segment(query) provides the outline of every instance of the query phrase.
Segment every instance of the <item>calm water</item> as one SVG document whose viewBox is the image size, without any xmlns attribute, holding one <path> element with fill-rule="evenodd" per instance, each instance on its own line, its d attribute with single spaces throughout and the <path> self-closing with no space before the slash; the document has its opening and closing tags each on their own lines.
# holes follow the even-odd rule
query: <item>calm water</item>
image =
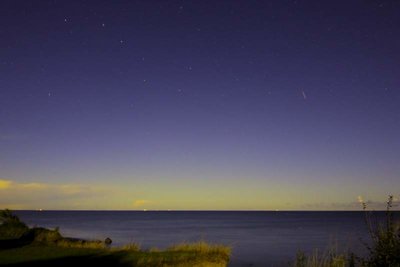
<svg viewBox="0 0 400 267">
<path fill-rule="evenodd" d="M 40 226 L 52 228 L 59 227 L 62 234 L 66 236 L 93 239 L 104 239 L 109 236 L 115 245 L 119 245 L 131 242 L 141 243 L 142 248 L 154 247 L 163 248 L 172 244 L 188 241 L 195 241 L 202 240 L 221 243 L 233 246 L 233 253 L 230 266 L 287 266 L 298 250 L 311 251 L 315 248 L 323 249 L 336 243 L 345 250 L 349 248 L 358 252 L 363 252 L 359 239 L 368 240 L 363 212 L 283 212 L 208 211 L 77 211 L 18 211 L 18 215 L 31 226 Z"/>
</svg>

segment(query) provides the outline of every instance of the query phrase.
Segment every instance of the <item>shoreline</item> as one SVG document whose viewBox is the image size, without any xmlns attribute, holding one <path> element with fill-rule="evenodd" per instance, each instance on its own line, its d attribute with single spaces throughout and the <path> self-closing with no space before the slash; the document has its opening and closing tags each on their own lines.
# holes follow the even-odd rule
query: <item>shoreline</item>
<svg viewBox="0 0 400 267">
<path fill-rule="evenodd" d="M 145 250 L 141 249 L 139 244 L 135 243 L 131 243 L 123 246 L 111 246 L 112 241 L 108 236 L 104 241 L 98 240 L 91 240 L 73 237 L 65 237 L 61 235 L 58 228 L 53 229 L 49 229 L 41 227 L 29 227 L 8 209 L 1 212 L 0 237 L 0 266 L 5 266 L 9 265 L 18 266 L 111 266 L 183 266 L 199 266 L 222 267 L 228 264 L 231 252 L 231 248 L 223 245 L 211 244 L 205 242 L 187 243 L 183 243 L 171 246 L 163 250 L 152 248 Z"/>
</svg>

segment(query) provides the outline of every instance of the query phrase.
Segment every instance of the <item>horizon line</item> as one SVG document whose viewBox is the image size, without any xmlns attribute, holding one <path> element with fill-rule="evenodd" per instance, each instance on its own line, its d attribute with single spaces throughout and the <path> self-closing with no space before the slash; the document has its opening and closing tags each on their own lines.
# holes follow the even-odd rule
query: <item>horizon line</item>
<svg viewBox="0 0 400 267">
<path fill-rule="evenodd" d="M 197 209 L 193 210 L 187 209 L 8 209 L 14 211 L 28 211 L 41 212 L 66 211 L 64 212 L 73 211 L 93 211 L 114 212 L 118 211 L 125 212 L 359 212 L 382 211 L 388 211 L 385 209 L 378 209 L 364 210 L 360 209 L 348 210 L 283 210 L 279 209 L 273 210 L 255 210 L 241 209 L 233 210 L 225 209 L 219 210 L 215 209 Z M 400 209 L 391 209 L 391 211 L 400 211 Z"/>
</svg>

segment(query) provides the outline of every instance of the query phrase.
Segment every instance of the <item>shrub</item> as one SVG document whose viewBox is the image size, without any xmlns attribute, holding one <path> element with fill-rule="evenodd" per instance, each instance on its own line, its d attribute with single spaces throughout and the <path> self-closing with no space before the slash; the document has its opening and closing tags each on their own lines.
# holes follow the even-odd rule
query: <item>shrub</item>
<svg viewBox="0 0 400 267">
<path fill-rule="evenodd" d="M 365 244 L 369 254 L 366 259 L 361 259 L 362 265 L 374 267 L 377 266 L 400 266 L 400 224 L 394 220 L 392 209 L 393 203 L 393 196 L 389 195 L 387 203 L 385 221 L 381 222 L 372 217 L 371 213 L 367 212 L 366 209 L 367 205 L 363 202 L 363 208 L 365 212 L 365 218 L 371 240 L 371 244 Z"/>
<path fill-rule="evenodd" d="M 23 224 L 20 220 L 18 216 L 13 214 L 9 209 L 5 209 L 5 210 L 0 211 L 0 224 Z"/>
<path fill-rule="evenodd" d="M 21 236 L 21 240 L 29 242 L 48 243 L 55 243 L 58 241 L 63 239 L 63 238 L 59 232 L 58 229 L 52 230 L 44 228 L 39 227 L 35 227 L 35 228 L 30 229 Z"/>
<path fill-rule="evenodd" d="M 1 211 L 0 212 L 0 239 L 15 239 L 19 238 L 29 230 L 28 226 L 20 220 L 18 216 L 13 214 L 10 210 L 6 209 Z"/>
</svg>

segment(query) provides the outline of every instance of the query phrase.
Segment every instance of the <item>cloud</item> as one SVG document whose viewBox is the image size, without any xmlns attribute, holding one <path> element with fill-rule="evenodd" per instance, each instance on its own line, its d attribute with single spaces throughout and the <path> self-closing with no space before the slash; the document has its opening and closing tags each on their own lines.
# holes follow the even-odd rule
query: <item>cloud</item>
<svg viewBox="0 0 400 267">
<path fill-rule="evenodd" d="M 40 183 L 36 182 L 24 183 L 16 182 L 9 180 L 0 179 L 0 189 L 7 189 L 8 192 L 18 193 L 29 192 L 31 193 L 36 192 L 44 192 L 54 194 L 61 196 L 66 195 L 77 195 L 82 193 L 86 193 L 94 190 L 94 187 L 87 186 L 79 184 L 62 184 Z"/>
<path fill-rule="evenodd" d="M 311 203 L 307 203 L 302 206 L 303 208 L 313 210 L 363 210 L 363 203 L 365 203 L 367 210 L 385 210 L 387 205 L 387 200 L 381 199 L 383 200 L 372 200 L 366 199 L 360 195 L 356 197 L 356 200 L 348 202 L 329 202 Z M 393 199 L 393 209 L 398 209 L 400 202 L 398 197 L 394 196 Z"/>
<path fill-rule="evenodd" d="M 8 180 L 1 180 L 0 178 L 0 190 L 3 190 L 9 188 L 12 182 Z"/>
<path fill-rule="evenodd" d="M 32 209 L 37 209 L 41 208 L 48 209 L 89 209 L 126 208 L 130 206 L 126 200 L 133 199 L 122 189 L 114 187 L 97 185 L 69 184 L 62 184 L 35 182 L 24 183 L 5 179 L 0 179 L 0 209 L 5 208 Z"/>
<path fill-rule="evenodd" d="M 136 200 L 133 202 L 133 206 L 136 207 L 140 207 L 144 205 L 152 203 L 151 202 L 151 201 L 139 199 L 140 200 Z"/>
<path fill-rule="evenodd" d="M 13 184 L 13 186 L 22 188 L 26 189 L 37 190 L 41 190 L 48 189 L 50 186 L 48 184 L 40 183 L 23 183 L 21 184 Z"/>
</svg>

